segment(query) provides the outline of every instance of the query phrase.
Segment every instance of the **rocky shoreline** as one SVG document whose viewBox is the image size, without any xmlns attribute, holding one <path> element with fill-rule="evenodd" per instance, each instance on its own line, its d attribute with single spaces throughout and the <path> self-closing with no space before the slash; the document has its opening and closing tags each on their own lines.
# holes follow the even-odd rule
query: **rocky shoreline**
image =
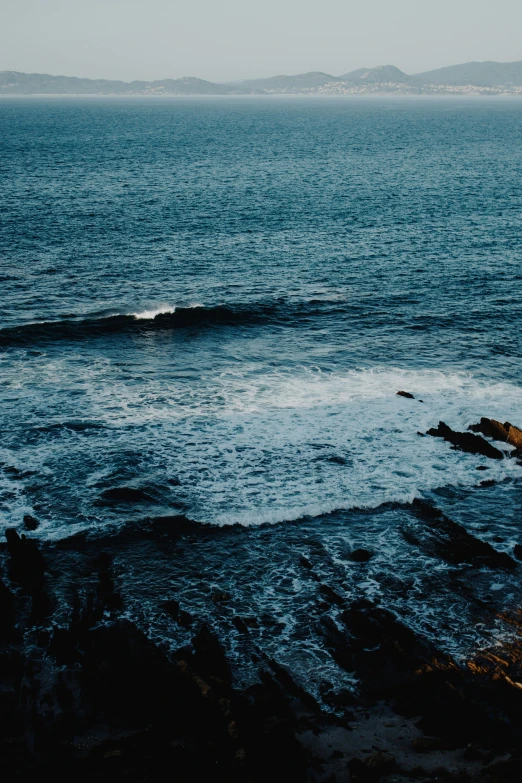
<svg viewBox="0 0 522 783">
<path fill-rule="evenodd" d="M 258 679 L 247 687 L 238 687 L 222 640 L 194 611 L 185 595 L 173 594 L 161 607 L 172 622 L 187 630 L 191 641 L 173 652 L 152 640 L 134 621 L 123 593 L 131 556 L 151 545 L 168 554 L 178 548 L 181 537 L 207 535 L 185 517 L 155 520 L 136 531 L 119 531 L 96 538 L 79 535 L 61 541 L 40 543 L 30 537 L 38 521 L 28 516 L 24 532 L 11 529 L 0 549 L 2 569 L 0 623 L 2 770 L 7 781 L 37 781 L 45 772 L 57 780 L 104 781 L 208 780 L 234 782 L 295 781 L 357 783 L 424 781 L 512 783 L 522 778 L 522 614 L 503 612 L 502 619 L 513 630 L 508 642 L 482 650 L 465 662 L 457 661 L 405 625 L 393 612 L 368 599 L 347 600 L 334 585 L 322 581 L 312 559 L 300 556 L 300 569 L 314 583 L 325 651 L 358 682 L 357 688 L 329 695 L 322 704 L 276 659 L 253 653 Z M 422 535 L 412 529 L 404 532 L 447 564 L 469 567 L 470 572 L 518 573 L 520 550 L 503 552 L 468 531 L 429 502 L 415 500 L 408 511 L 421 527 Z M 472 433 L 456 433 L 443 423 L 427 434 L 446 439 L 453 447 L 497 460 L 496 447 L 482 435 L 516 447 L 510 456 L 517 457 L 519 429 L 483 419 Z M 498 601 L 477 598 L 455 572 L 452 583 L 455 593 L 468 590 L 479 615 L 500 616 Z M 232 617 L 237 634 L 245 640 L 267 619 L 238 613 Z M 362 569 L 373 553 L 356 548 L 347 556 Z M 216 606 L 231 596 L 212 594 Z"/>
</svg>

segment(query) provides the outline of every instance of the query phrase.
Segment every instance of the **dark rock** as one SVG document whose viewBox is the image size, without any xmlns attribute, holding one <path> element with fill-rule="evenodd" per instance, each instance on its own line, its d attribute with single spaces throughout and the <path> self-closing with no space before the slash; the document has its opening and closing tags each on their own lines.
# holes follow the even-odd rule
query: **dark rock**
<svg viewBox="0 0 522 783">
<path fill-rule="evenodd" d="M 522 545 L 518 544 L 516 544 L 513 551 L 514 555 L 518 560 L 522 560 Z"/>
<path fill-rule="evenodd" d="M 48 594 L 42 585 L 36 583 L 31 592 L 31 621 L 35 624 L 42 624 L 47 618 L 51 616 L 53 609 L 53 604 Z"/>
<path fill-rule="evenodd" d="M 430 737 L 417 737 L 412 740 L 412 746 L 417 752 L 424 753 L 428 753 L 433 751 L 440 750 L 445 748 L 445 744 L 440 738 Z"/>
<path fill-rule="evenodd" d="M 25 585 L 42 579 L 45 569 L 45 563 L 42 555 L 35 540 L 26 539 L 25 535 L 20 536 L 14 528 L 8 528 L 5 532 L 8 550 L 11 558 L 10 565 L 10 575 L 13 580 Z"/>
<path fill-rule="evenodd" d="M 479 467 L 478 465 L 476 469 L 480 471 L 485 471 L 489 469 L 489 467 L 488 466 L 480 465 Z"/>
<path fill-rule="evenodd" d="M 506 421 L 503 426 L 508 432 L 508 443 L 514 446 L 518 450 L 522 450 L 522 430 Z"/>
<path fill-rule="evenodd" d="M 5 635 L 14 624 L 15 620 L 15 603 L 14 596 L 4 582 L 0 580 L 0 634 Z"/>
<path fill-rule="evenodd" d="M 499 760 L 488 765 L 485 769 L 487 776 L 488 783 L 519 783 L 522 779 L 522 758 L 511 758 L 506 760 Z"/>
<path fill-rule="evenodd" d="M 345 606 L 345 600 L 329 586 L 322 583 L 319 588 L 320 593 L 325 597 L 328 602 L 334 604 L 338 606 Z"/>
<path fill-rule="evenodd" d="M 415 399 L 413 395 L 411 393 L 401 390 L 396 393 L 399 396 L 410 399 Z"/>
<path fill-rule="evenodd" d="M 389 753 L 380 751 L 375 751 L 365 759 L 365 766 L 373 773 L 379 775 L 387 775 L 394 770 L 396 763 L 394 756 Z"/>
<path fill-rule="evenodd" d="M 490 544 L 479 539 L 472 535 L 462 526 L 446 517 L 440 510 L 419 499 L 414 499 L 412 507 L 416 514 L 430 522 L 430 528 L 435 537 L 435 546 L 440 556 L 449 562 L 457 564 L 468 562 L 495 568 L 501 568 L 512 570 L 516 567 L 516 562 L 506 553 L 495 550 Z"/>
<path fill-rule="evenodd" d="M 23 520 L 24 524 L 24 528 L 29 531 L 33 531 L 37 529 L 39 525 L 39 521 L 33 516 L 26 514 L 28 515 L 24 515 Z"/>
<path fill-rule="evenodd" d="M 192 624 L 192 618 L 189 613 L 181 609 L 178 601 L 173 598 L 162 603 L 162 608 L 181 626 L 187 628 Z"/>
<path fill-rule="evenodd" d="M 231 683 L 231 672 L 223 649 L 217 638 L 206 625 L 203 625 L 200 631 L 193 639 L 194 653 L 192 661 L 193 668 L 204 678 L 216 679 L 221 681 L 227 685 Z"/>
<path fill-rule="evenodd" d="M 367 562 L 375 555 L 372 552 L 363 548 L 359 548 L 352 551 L 349 556 L 349 559 L 354 562 L 361 563 Z"/>
<path fill-rule="evenodd" d="M 453 430 L 441 420 L 438 427 L 429 429 L 427 434 L 436 437 L 440 437 L 452 444 L 454 449 L 460 450 L 468 453 L 477 454 L 494 459 L 503 459 L 504 455 L 501 451 L 497 449 L 482 437 L 468 432 L 458 432 Z"/>
<path fill-rule="evenodd" d="M 336 455 L 326 457 L 327 461 L 335 464 L 342 465 L 346 465 L 348 461 L 344 458 L 340 456 Z"/>
<path fill-rule="evenodd" d="M 480 433 L 490 438 L 507 443 L 509 432 L 500 422 L 484 417 L 483 416 L 478 424 L 471 425 L 467 428 L 474 433 Z"/>
<path fill-rule="evenodd" d="M 350 775 L 350 783 L 366 783 L 372 781 L 372 772 L 361 759 L 354 757 L 348 762 L 348 768 Z"/>
<path fill-rule="evenodd" d="M 501 441 L 512 445 L 517 449 L 522 449 L 522 430 L 508 422 L 503 424 L 498 421 L 486 417 L 482 417 L 479 424 L 474 425 L 470 425 L 469 429 L 473 432 L 479 432 L 495 440 Z"/>
<path fill-rule="evenodd" d="M 465 760 L 474 761 L 483 761 L 485 756 L 484 750 L 483 752 L 477 747 L 476 743 L 469 743 L 464 752 L 463 756 Z"/>
<path fill-rule="evenodd" d="M 104 491 L 98 503 L 102 504 L 131 503 L 138 503 L 143 502 L 150 503 L 155 501 L 149 494 L 142 490 L 129 487 L 116 487 Z"/>
</svg>

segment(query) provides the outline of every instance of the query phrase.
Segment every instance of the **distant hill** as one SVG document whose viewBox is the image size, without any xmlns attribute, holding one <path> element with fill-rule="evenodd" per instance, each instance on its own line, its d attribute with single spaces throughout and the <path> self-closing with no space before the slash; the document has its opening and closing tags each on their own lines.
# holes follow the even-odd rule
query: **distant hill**
<svg viewBox="0 0 522 783">
<path fill-rule="evenodd" d="M 79 94 L 83 95 L 140 94 L 225 94 L 230 91 L 230 87 L 191 77 L 187 77 L 175 80 L 169 79 L 154 81 L 138 81 L 128 82 L 113 80 L 91 80 L 91 79 L 43 74 L 28 74 L 12 71 L 2 71 L 0 75 L 0 94 L 18 94 L 22 95 L 37 94 Z"/>
<path fill-rule="evenodd" d="M 417 83 L 422 84 L 469 85 L 484 87 L 509 86 L 522 86 L 522 61 L 507 63 L 491 62 L 472 62 L 464 64 L 446 67 L 418 74 L 411 78 Z"/>
<path fill-rule="evenodd" d="M 339 80 L 339 78 L 322 72 L 310 72 L 291 76 L 287 75 L 280 75 L 263 79 L 243 81 L 235 85 L 236 91 L 241 92 L 247 91 L 268 90 L 272 91 L 279 90 L 290 90 L 309 89 L 322 86 Z"/>
<path fill-rule="evenodd" d="M 367 69 L 358 69 L 338 77 L 343 81 L 353 82 L 380 83 L 400 83 L 405 84 L 411 81 L 412 77 L 403 72 L 393 65 L 385 65 Z"/>
<path fill-rule="evenodd" d="M 296 75 L 280 75 L 267 78 L 224 84 L 219 84 L 193 77 L 147 81 L 126 82 L 117 80 L 91 79 L 43 74 L 29 74 L 13 71 L 0 71 L 0 95 L 225 95 L 291 93 L 325 94 L 378 93 L 394 92 L 407 94 L 461 92 L 507 92 L 522 94 L 522 61 L 509 63 L 487 62 L 474 62 L 442 68 L 410 76 L 391 64 L 368 68 L 362 68 L 337 76 L 315 71 Z"/>
</svg>

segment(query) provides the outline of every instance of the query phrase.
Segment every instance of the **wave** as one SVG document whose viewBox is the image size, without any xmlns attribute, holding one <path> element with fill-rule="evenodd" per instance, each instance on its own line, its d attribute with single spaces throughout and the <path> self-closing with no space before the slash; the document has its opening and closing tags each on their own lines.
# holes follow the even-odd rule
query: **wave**
<svg viewBox="0 0 522 783">
<path fill-rule="evenodd" d="M 69 317 L 59 321 L 48 321 L 31 323 L 0 329 L 0 347 L 13 347 L 31 344 L 75 340 L 86 340 L 100 336 L 138 332 L 166 331 L 174 329 L 195 328 L 209 328 L 215 326 L 255 325 L 271 322 L 287 322 L 291 320 L 314 317 L 323 313 L 331 314 L 331 305 L 314 300 L 309 302 L 292 305 L 282 301 L 276 302 L 226 305 L 181 307 L 163 306 L 157 309 L 134 313 L 82 318 Z"/>
<path fill-rule="evenodd" d="M 277 309 L 269 306 L 250 309 L 245 306 L 232 307 L 224 305 L 211 307 L 199 307 L 163 309 L 131 314 L 121 314 L 104 317 L 93 317 L 74 320 L 70 318 L 59 321 L 40 322 L 5 328 L 0 330 L 0 347 L 18 346 L 40 342 L 52 342 L 66 340 L 84 340 L 99 336 L 132 332 L 144 332 L 188 328 L 197 328 L 215 325 L 229 325 L 255 323 L 268 317 Z"/>
</svg>

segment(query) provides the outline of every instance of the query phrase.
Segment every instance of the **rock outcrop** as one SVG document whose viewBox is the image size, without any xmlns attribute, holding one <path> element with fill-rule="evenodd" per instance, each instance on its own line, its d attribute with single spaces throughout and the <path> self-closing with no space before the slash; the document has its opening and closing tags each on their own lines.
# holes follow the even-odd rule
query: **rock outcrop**
<svg viewBox="0 0 522 783">
<path fill-rule="evenodd" d="M 508 422 L 503 423 L 486 417 L 482 417 L 479 423 L 474 425 L 470 425 L 469 430 L 475 433 L 480 433 L 495 440 L 510 444 L 522 453 L 522 430 Z"/>
<path fill-rule="evenodd" d="M 452 444 L 453 448 L 465 452 L 479 455 L 494 459 L 504 459 L 504 454 L 479 435 L 473 434 L 469 432 L 460 432 L 452 430 L 448 425 L 441 421 L 437 428 L 431 428 L 426 433 L 434 437 L 439 437 Z"/>
</svg>

